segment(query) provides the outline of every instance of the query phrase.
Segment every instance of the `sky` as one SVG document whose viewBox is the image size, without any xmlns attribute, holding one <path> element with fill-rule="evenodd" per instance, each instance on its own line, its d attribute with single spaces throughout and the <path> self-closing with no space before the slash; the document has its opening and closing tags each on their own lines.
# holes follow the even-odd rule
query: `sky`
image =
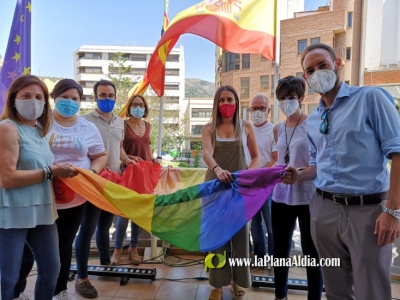
<svg viewBox="0 0 400 300">
<path fill-rule="evenodd" d="M 32 74 L 42 76 L 50 76 L 66 78 L 73 78 L 73 52 L 83 45 L 122 45 L 155 47 L 160 37 L 164 7 L 164 0 L 70 0 L 66 1 L 54 0 L 31 0 L 32 6 L 32 27 L 31 52 Z M 176 44 L 176 48 L 183 45 L 187 78 L 198 78 L 213 82 L 215 77 L 214 69 L 215 57 L 215 45 L 202 37 L 190 34 L 183 34 Z M 16 0 L 0 0 L 0 55 L 4 58 L 16 2 Z M 177 13 L 200 2 L 200 0 L 169 0 L 169 18 L 171 21 Z M 317 9 L 321 5 L 326 5 L 327 0 L 305 0 L 305 10 Z"/>
</svg>

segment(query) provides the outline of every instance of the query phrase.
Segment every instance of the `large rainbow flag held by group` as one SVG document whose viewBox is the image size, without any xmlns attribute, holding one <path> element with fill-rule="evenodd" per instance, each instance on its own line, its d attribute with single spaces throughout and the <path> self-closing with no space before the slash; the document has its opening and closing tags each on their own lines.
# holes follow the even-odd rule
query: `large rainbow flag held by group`
<svg viewBox="0 0 400 300">
<path fill-rule="evenodd" d="M 79 173 L 76 177 L 62 180 L 66 185 L 95 205 L 106 211 L 129 218 L 145 230 L 163 240 L 188 251 L 210 251 L 223 245 L 249 221 L 261 207 L 272 192 L 273 188 L 280 180 L 280 176 L 284 170 L 284 165 L 275 167 L 239 171 L 232 174 L 235 180 L 229 185 L 221 183 L 218 179 L 201 183 L 204 179 L 205 170 L 175 169 L 175 172 L 165 171 L 161 173 L 156 189 L 157 193 L 167 193 L 157 195 L 147 194 L 140 194 L 130 189 L 107 180 L 87 170 L 78 168 Z M 133 166 L 126 170 L 126 177 L 135 178 Z M 163 175 L 173 177 L 162 179 Z M 116 180 L 122 183 L 123 178 Z"/>
</svg>

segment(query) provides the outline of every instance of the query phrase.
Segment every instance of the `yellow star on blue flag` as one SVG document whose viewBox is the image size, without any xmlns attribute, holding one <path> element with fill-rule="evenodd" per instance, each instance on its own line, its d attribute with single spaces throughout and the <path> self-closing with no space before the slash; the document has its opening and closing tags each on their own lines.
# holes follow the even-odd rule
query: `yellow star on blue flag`
<svg viewBox="0 0 400 300">
<path fill-rule="evenodd" d="M 9 38 L 2 68 L 0 71 L 0 114 L 3 110 L 4 106 L 4 95 L 14 79 L 20 76 L 31 72 L 31 14 L 32 8 L 30 0 L 17 0 L 17 2 L 11 27 Z"/>
</svg>

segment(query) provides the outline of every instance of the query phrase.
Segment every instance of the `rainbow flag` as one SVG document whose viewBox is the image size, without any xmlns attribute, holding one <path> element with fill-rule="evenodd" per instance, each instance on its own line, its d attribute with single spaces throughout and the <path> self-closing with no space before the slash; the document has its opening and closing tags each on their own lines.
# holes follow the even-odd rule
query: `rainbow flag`
<svg viewBox="0 0 400 300">
<path fill-rule="evenodd" d="M 97 206 L 112 213 L 127 217 L 145 230 L 163 240 L 188 251 L 210 251 L 223 245 L 249 221 L 261 207 L 272 192 L 274 185 L 280 182 L 280 176 L 284 170 L 284 166 L 246 170 L 233 173 L 235 180 L 230 185 L 226 185 L 217 180 L 213 180 L 179 190 L 170 194 L 159 195 L 139 194 L 131 190 L 111 182 L 87 170 L 78 168 L 79 173 L 76 177 L 63 180 L 66 185 L 92 203 Z"/>
<path fill-rule="evenodd" d="M 240 1 L 222 0 L 205 0 L 177 14 L 171 22 L 165 31 L 154 52 L 149 62 L 147 70 L 148 77 L 151 85 L 156 94 L 160 96 L 164 94 L 164 80 L 162 71 L 165 66 L 165 61 L 164 52 L 168 55 L 181 35 L 185 33 L 190 33 L 201 36 L 213 42 L 228 51 L 236 53 L 259 53 L 271 60 L 275 60 L 276 12 L 275 13 L 276 0 L 244 0 Z"/>
</svg>

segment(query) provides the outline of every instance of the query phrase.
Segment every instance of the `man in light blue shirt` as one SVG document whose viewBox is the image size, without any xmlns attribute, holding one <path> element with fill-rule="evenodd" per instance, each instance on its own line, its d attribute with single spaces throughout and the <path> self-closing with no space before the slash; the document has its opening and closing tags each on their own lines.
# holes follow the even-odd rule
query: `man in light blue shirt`
<svg viewBox="0 0 400 300">
<path fill-rule="evenodd" d="M 340 258 L 340 267 L 326 267 L 322 269 L 327 299 L 391 299 L 390 270 L 392 257 L 391 245 L 400 235 L 400 212 L 396 212 L 400 207 L 400 120 L 390 95 L 381 89 L 374 87 L 354 87 L 341 82 L 338 75 L 341 67 L 341 59 L 337 58 L 333 49 L 322 43 L 308 46 L 302 53 L 301 60 L 305 78 L 309 86 L 321 95 L 319 106 L 307 119 L 307 130 L 310 143 L 311 158 L 309 166 L 303 170 L 298 171 L 291 167 L 286 168 L 288 172 L 282 182 L 290 184 L 298 180 L 313 180 L 317 190 L 310 205 L 311 223 L 311 234 L 321 258 Z M 390 175 L 386 166 L 388 158 L 393 161 Z"/>
</svg>

